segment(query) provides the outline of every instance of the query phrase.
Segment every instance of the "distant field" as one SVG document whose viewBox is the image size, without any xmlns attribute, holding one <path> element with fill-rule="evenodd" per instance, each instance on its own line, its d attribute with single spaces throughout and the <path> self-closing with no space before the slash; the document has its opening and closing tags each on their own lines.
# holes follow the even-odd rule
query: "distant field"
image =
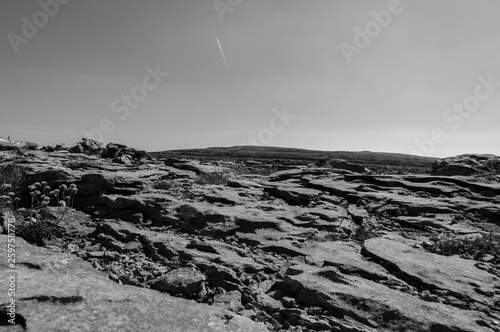
<svg viewBox="0 0 500 332">
<path fill-rule="evenodd" d="M 151 152 L 149 153 L 156 158 L 177 157 L 195 159 L 207 159 L 236 160 L 240 161 L 247 160 L 263 161 L 268 163 L 301 164 L 315 162 L 324 159 L 343 159 L 349 162 L 364 166 L 373 169 L 378 169 L 382 168 L 391 169 L 395 169 L 412 173 L 416 172 L 420 173 L 429 171 L 436 158 L 415 156 L 395 153 L 373 152 L 366 151 L 360 152 L 336 151 L 320 151 L 301 149 L 274 147 L 250 146 L 237 146 L 235 147 L 217 147 L 202 149 L 188 149 Z"/>
</svg>

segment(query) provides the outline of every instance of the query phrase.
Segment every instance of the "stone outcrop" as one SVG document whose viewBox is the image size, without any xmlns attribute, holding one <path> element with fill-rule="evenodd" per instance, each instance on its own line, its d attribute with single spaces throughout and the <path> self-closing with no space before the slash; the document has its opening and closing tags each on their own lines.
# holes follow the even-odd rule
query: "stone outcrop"
<svg viewBox="0 0 500 332">
<path fill-rule="evenodd" d="M 101 153 L 101 157 L 106 158 L 126 158 L 130 160 L 140 160 L 144 158 L 151 159 L 151 158 L 147 152 L 143 150 L 138 150 L 127 146 L 122 144 L 114 143 L 110 143 L 106 145 L 106 147 Z M 122 160 L 121 160 L 124 164 L 128 164 Z"/>
<path fill-rule="evenodd" d="M 453 175 L 464 176 L 477 175 L 500 174 L 500 157 L 495 155 L 484 155 L 467 154 L 438 160 L 432 165 L 432 174 L 436 175 L 455 176 Z"/>
<path fill-rule="evenodd" d="M 253 322 L 249 319 L 215 306 L 211 306 L 169 296 L 153 290 L 118 284 L 108 279 L 106 275 L 96 270 L 87 262 L 71 254 L 56 252 L 30 245 L 20 238 L 16 238 L 16 257 L 17 269 L 15 283 L 17 287 L 15 299 L 16 326 L 2 323 L 2 331 L 32 331 L 43 332 L 66 331 L 174 331 L 182 332 L 187 331 L 267 331 L 264 325 Z M 10 303 L 5 290 L 9 288 L 9 282 L 4 275 L 0 281 L 0 287 L 4 290 L 0 299 L 2 319 L 6 316 L 6 305 Z M 0 235 L 0 254 L 7 258 L 7 235 Z M 4 259 L 0 264 L 3 272 L 9 269 Z"/>
<path fill-rule="evenodd" d="M 133 160 L 140 160 L 144 158 L 151 159 L 151 158 L 147 152 L 143 150 L 138 150 L 122 144 L 114 143 L 109 143 L 104 147 L 103 143 L 98 141 L 86 138 L 82 138 L 82 141 L 67 150 L 73 153 L 81 153 L 83 154 L 100 156 L 103 158 L 108 158 L 113 159 L 113 161 L 127 165 L 131 165 Z M 57 150 L 55 149 L 51 150 L 50 152 Z"/>
<path fill-rule="evenodd" d="M 86 138 L 82 138 L 82 141 L 78 143 L 74 146 L 70 148 L 69 147 L 69 152 L 76 153 L 80 153 L 92 155 L 100 155 L 104 149 L 103 143 L 102 143 L 98 141 Z"/>
<path fill-rule="evenodd" d="M 75 205 L 77 211 L 63 227 L 65 235 L 47 244 L 52 250 L 33 247 L 19 240 L 20 295 L 19 314 L 31 330 L 41 331 L 62 330 L 77 326 L 84 330 L 115 330 L 143 330 L 201 331 L 500 331 L 500 258 L 492 254 L 473 257 L 441 255 L 428 249 L 435 238 L 447 233 L 457 237 L 479 237 L 489 234 L 500 235 L 500 184 L 465 176 L 366 173 L 345 169 L 301 165 L 269 175 L 239 174 L 225 164 L 173 158 L 157 161 L 130 154 L 131 165 L 112 161 L 118 156 L 57 151 L 52 152 L 30 151 L 15 161 L 28 173 L 25 185 L 44 180 L 53 188 L 62 184 L 76 183 L 78 190 Z M 199 184 L 196 178 L 216 171 L 225 173 L 229 178 L 226 184 Z M 0 167 L 14 160 L 6 153 L 0 155 Z M 4 236 L 0 240 L 0 250 L 6 251 Z"/>
<path fill-rule="evenodd" d="M 0 151 L 19 150 L 35 150 L 40 148 L 38 144 L 33 142 L 27 141 L 12 141 L 0 138 Z"/>
</svg>

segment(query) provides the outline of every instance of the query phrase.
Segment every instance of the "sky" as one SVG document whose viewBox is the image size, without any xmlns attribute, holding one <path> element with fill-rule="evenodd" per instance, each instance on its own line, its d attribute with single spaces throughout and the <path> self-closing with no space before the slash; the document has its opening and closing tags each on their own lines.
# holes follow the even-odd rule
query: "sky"
<svg viewBox="0 0 500 332">
<path fill-rule="evenodd" d="M 2 0 L 0 7 L 0 137 L 31 141 L 44 145 L 65 144 L 72 147 L 84 137 L 127 145 L 148 151 L 244 145 L 264 145 L 330 151 L 372 151 L 405 153 L 439 157 L 468 153 L 490 153 L 500 155 L 500 38 L 499 2 L 491 0 L 389 0 L 110 0 Z"/>
</svg>

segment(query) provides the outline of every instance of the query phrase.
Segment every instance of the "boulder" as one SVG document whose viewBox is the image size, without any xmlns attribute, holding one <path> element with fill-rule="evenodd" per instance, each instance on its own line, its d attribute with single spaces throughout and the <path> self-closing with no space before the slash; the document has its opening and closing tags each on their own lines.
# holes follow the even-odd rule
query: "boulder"
<svg viewBox="0 0 500 332">
<path fill-rule="evenodd" d="M 117 158 L 126 157 L 131 160 L 140 160 L 144 158 L 151 159 L 150 155 L 146 151 L 134 149 L 127 146 L 123 144 L 113 143 L 108 143 L 105 148 L 100 154 L 102 158 Z"/>
<path fill-rule="evenodd" d="M 92 155 L 98 155 L 102 152 L 104 148 L 102 143 L 98 141 L 86 138 L 82 138 L 82 141 L 78 143 L 74 146 L 69 149 L 69 152 L 76 153 L 80 153 Z"/>
</svg>

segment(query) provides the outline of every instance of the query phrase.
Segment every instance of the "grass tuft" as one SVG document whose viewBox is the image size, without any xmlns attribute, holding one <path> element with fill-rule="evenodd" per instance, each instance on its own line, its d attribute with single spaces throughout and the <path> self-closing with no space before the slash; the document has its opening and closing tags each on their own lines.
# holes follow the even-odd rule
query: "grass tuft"
<svg viewBox="0 0 500 332">
<path fill-rule="evenodd" d="M 169 190 L 173 188 L 173 181 L 165 180 L 159 180 L 153 183 L 153 188 L 163 190 Z"/>
<path fill-rule="evenodd" d="M 195 179 L 195 183 L 203 185 L 211 184 L 214 185 L 219 185 L 223 184 L 223 185 L 227 184 L 229 177 L 227 174 L 220 172 L 213 172 L 211 173 L 203 173 L 196 177 Z"/>
<path fill-rule="evenodd" d="M 20 192 L 20 188 L 21 184 L 25 181 L 26 175 L 24 169 L 20 166 L 14 163 L 10 163 L 0 168 L 0 209 L 3 209 L 7 208 L 12 210 L 17 208 L 19 203 L 20 199 L 14 196 Z"/>
<path fill-rule="evenodd" d="M 456 235 L 441 233 L 442 234 L 432 236 L 430 239 L 433 244 L 426 245 L 426 249 L 431 252 L 447 256 L 458 255 L 463 258 L 478 260 L 480 260 L 490 255 L 489 262 L 496 264 L 500 264 L 500 234 L 496 234 L 490 233 L 486 235 L 483 234 L 477 237 L 457 237 Z"/>
<path fill-rule="evenodd" d="M 253 175 L 268 176 L 281 170 L 280 169 L 280 168 L 274 165 L 267 166 L 265 165 L 261 165 L 249 166 L 241 164 L 234 164 L 229 166 L 230 169 L 236 176 L 241 175 Z"/>
</svg>

